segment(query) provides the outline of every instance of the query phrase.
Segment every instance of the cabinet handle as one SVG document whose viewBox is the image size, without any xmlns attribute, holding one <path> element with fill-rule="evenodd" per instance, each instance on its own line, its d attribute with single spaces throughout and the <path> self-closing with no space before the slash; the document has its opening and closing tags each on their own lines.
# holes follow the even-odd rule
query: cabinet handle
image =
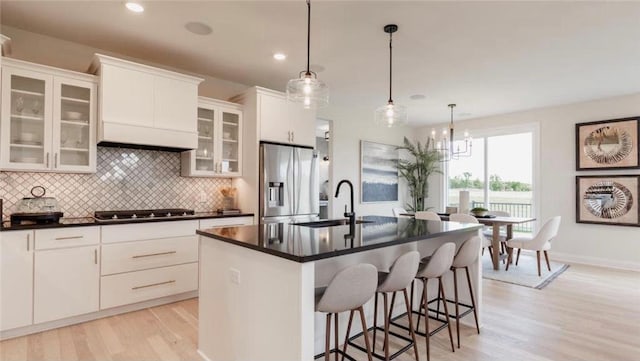
<svg viewBox="0 0 640 361">
<path fill-rule="evenodd" d="M 98 265 L 96 264 L 98 264 L 97 249 L 94 249 L 94 264 Z"/>
<path fill-rule="evenodd" d="M 46 167 L 49 167 L 49 154 L 51 153 L 47 152 L 46 155 Z"/>
<path fill-rule="evenodd" d="M 27 252 L 31 251 L 30 250 L 30 234 L 27 234 Z"/>
<path fill-rule="evenodd" d="M 288 131 L 288 141 L 291 141 L 291 133 L 292 132 Z"/>
<path fill-rule="evenodd" d="M 174 280 L 170 280 L 168 281 L 151 284 L 140 286 L 132 287 L 131 290 L 135 290 L 140 289 L 157 286 L 174 283 L 177 282 Z"/>
<path fill-rule="evenodd" d="M 138 255 L 132 256 L 133 259 L 140 258 L 156 256 L 166 255 L 173 254 L 177 253 L 177 251 L 167 251 L 169 252 L 164 252 L 149 254 Z"/>
<path fill-rule="evenodd" d="M 57 168 L 58 166 L 58 153 L 54 153 L 54 168 Z"/>
<path fill-rule="evenodd" d="M 76 239 L 80 239 L 84 237 L 82 236 L 69 236 L 65 237 L 56 237 L 55 240 L 65 240 Z"/>
</svg>

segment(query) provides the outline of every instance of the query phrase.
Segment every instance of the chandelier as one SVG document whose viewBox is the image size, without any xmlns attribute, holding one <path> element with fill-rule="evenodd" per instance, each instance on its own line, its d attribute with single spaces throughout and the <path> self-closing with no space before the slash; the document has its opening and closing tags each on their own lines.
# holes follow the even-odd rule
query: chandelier
<svg viewBox="0 0 640 361">
<path fill-rule="evenodd" d="M 444 162 L 452 160 L 457 160 L 463 157 L 470 157 L 472 154 L 472 145 L 473 139 L 469 135 L 468 131 L 464 131 L 464 139 L 460 141 L 454 140 L 454 131 L 453 114 L 456 104 L 449 104 L 448 106 L 451 111 L 451 120 L 448 128 L 443 129 L 441 137 L 437 139 L 435 129 L 432 129 L 431 133 L 430 142 L 433 149 L 441 153 L 440 161 Z"/>
</svg>

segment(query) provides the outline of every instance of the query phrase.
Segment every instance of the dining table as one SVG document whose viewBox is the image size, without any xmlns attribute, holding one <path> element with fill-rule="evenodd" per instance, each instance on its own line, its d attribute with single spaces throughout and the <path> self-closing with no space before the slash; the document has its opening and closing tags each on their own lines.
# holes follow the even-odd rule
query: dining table
<svg viewBox="0 0 640 361">
<path fill-rule="evenodd" d="M 479 223 L 492 227 L 492 235 L 491 242 L 494 252 L 492 252 L 492 262 L 494 270 L 499 270 L 500 252 L 500 230 L 502 226 L 506 227 L 506 240 L 513 238 L 513 225 L 531 222 L 536 220 L 536 218 L 530 217 L 495 216 L 475 216 Z M 449 221 L 449 214 L 437 213 L 443 221 Z"/>
</svg>

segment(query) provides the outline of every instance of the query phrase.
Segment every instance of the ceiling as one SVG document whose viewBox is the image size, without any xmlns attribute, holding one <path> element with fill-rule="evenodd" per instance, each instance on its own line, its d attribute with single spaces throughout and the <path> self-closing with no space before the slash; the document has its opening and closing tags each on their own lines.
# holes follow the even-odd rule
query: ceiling
<svg viewBox="0 0 640 361">
<path fill-rule="evenodd" d="M 312 38 L 311 63 L 324 67 L 318 76 L 330 86 L 332 106 L 374 109 L 387 101 L 388 61 L 388 36 L 381 30 L 386 23 L 397 23 L 400 29 L 394 36 L 394 101 L 409 107 L 410 122 L 415 125 L 447 121 L 449 114 L 448 103 L 458 103 L 456 119 L 464 119 L 640 92 L 640 2 L 424 2 L 376 1 L 319 1 L 312 2 Z M 3 24 L 190 71 L 246 84 L 284 90 L 286 82 L 305 67 L 306 7 L 304 1 L 144 1 L 145 13 L 130 13 L 120 1 L 3 1 L 1 20 Z M 205 22 L 214 30 L 212 34 L 204 36 L 188 32 L 183 25 L 193 21 Z M 275 61 L 271 55 L 279 50 L 289 56 L 283 63 Z M 411 100 L 410 95 L 425 94 L 425 99 Z"/>
</svg>

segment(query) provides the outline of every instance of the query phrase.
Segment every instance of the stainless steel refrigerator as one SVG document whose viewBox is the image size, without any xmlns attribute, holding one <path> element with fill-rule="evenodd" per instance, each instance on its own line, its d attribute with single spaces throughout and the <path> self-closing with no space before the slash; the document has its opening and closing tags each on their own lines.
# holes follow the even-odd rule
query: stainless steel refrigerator
<svg viewBox="0 0 640 361">
<path fill-rule="evenodd" d="M 317 154 L 312 148 L 301 147 L 268 143 L 260 143 L 260 223 L 293 223 L 317 220 L 319 216 L 319 168 Z"/>
</svg>

